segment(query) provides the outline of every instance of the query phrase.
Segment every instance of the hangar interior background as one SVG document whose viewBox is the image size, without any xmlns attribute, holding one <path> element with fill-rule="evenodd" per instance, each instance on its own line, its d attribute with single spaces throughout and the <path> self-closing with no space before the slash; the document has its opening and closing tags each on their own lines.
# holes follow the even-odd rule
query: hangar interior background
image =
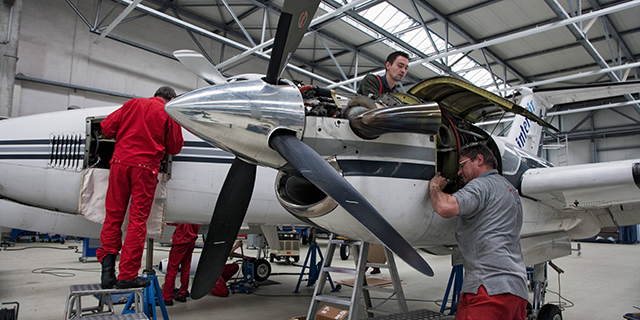
<svg viewBox="0 0 640 320">
<path fill-rule="evenodd" d="M 574 0 L 387 0 L 323 0 L 311 28 L 282 76 L 310 84 L 335 87 L 339 94 L 351 94 L 358 84 L 351 79 L 384 70 L 384 60 L 391 51 L 400 50 L 409 53 L 411 66 L 402 86 L 407 89 L 422 79 L 440 75 L 449 75 L 465 79 L 481 87 L 507 97 L 513 93 L 510 87 L 528 84 L 537 88 L 568 87 L 598 83 L 638 81 L 640 50 L 640 1 Z M 176 49 L 190 49 L 203 53 L 227 76 L 266 72 L 269 47 L 259 45 L 273 38 L 283 0 L 3 0 L 0 6 L 0 116 L 13 117 L 63 110 L 70 106 L 91 107 L 120 104 L 132 97 L 149 97 L 160 85 L 172 85 L 180 93 L 208 85 L 170 55 Z M 566 112 L 549 118 L 562 132 L 545 132 L 543 155 L 556 165 L 575 164 L 640 158 L 640 103 L 637 92 L 625 96 L 556 105 L 549 112 Z M 137 7 L 116 25 L 118 15 L 132 3 Z M 508 128 L 509 122 L 497 126 L 496 133 Z M 237 56 L 253 47 L 251 55 Z"/>
</svg>

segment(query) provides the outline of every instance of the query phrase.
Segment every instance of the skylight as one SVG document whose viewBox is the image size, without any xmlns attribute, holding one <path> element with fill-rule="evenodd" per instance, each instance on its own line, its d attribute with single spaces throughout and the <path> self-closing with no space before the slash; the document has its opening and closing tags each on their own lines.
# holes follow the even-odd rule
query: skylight
<svg viewBox="0 0 640 320">
<path fill-rule="evenodd" d="M 451 44 L 446 43 L 445 39 L 429 29 L 425 30 L 418 21 L 399 10 L 394 6 L 385 1 L 359 12 L 360 15 L 383 29 L 395 35 L 401 40 L 427 55 L 437 54 L 445 51 L 447 47 L 452 48 Z M 478 86 L 490 91 L 498 89 L 495 83 L 504 88 L 504 82 L 500 77 L 496 77 L 496 83 L 488 69 L 476 61 L 462 54 L 457 54 L 444 58 L 451 62 L 458 61 L 450 68 L 453 72 Z M 374 38 L 380 40 L 394 50 L 406 51 L 403 47 L 389 39 L 384 38 L 378 32 L 345 15 L 342 20 Z M 440 75 L 447 75 L 445 71 L 441 70 L 430 63 L 422 63 L 421 65 Z M 334 10 L 322 2 L 320 8 L 327 10 Z M 410 58 L 415 59 L 415 55 L 409 52 Z M 346 0 L 347 4 L 353 0 Z"/>
</svg>

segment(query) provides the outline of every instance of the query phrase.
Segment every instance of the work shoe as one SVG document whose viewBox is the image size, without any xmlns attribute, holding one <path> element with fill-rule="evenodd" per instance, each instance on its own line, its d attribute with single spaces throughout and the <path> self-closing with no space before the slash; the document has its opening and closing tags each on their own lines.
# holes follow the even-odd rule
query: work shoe
<svg viewBox="0 0 640 320">
<path fill-rule="evenodd" d="M 176 301 L 183 302 L 183 303 L 186 302 L 186 296 L 175 296 L 174 298 Z"/>
<path fill-rule="evenodd" d="M 374 267 L 370 274 L 377 274 L 381 273 L 380 268 Z"/>
<path fill-rule="evenodd" d="M 165 306 L 172 306 L 174 304 L 172 300 L 166 301 L 168 300 L 163 300 Z"/>
<path fill-rule="evenodd" d="M 151 284 L 149 279 L 141 277 L 140 277 L 130 280 L 117 280 L 115 287 L 118 289 L 127 289 L 132 288 L 147 287 Z"/>
<path fill-rule="evenodd" d="M 101 287 L 104 289 L 112 289 L 116 284 L 115 267 L 117 255 L 113 254 L 107 254 L 103 259 L 101 265 L 102 265 L 101 278 Z"/>
</svg>

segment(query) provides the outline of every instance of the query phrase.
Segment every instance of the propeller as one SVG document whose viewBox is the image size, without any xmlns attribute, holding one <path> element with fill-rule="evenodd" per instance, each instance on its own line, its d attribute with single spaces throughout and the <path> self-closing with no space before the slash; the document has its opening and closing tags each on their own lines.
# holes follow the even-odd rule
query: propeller
<svg viewBox="0 0 640 320">
<path fill-rule="evenodd" d="M 375 236 L 379 240 L 393 252 L 415 269 L 424 274 L 430 276 L 434 275 L 433 271 L 428 264 L 415 250 L 359 192 L 326 161 L 310 147 L 292 135 L 282 134 L 271 137 L 270 142 L 271 146 L 306 178 L 338 203 Z"/>
<path fill-rule="evenodd" d="M 197 75 L 211 85 L 223 83 L 227 82 L 226 78 L 220 73 L 220 71 L 201 54 L 192 50 L 188 50 L 177 50 L 172 53 L 180 62 Z"/>
<path fill-rule="evenodd" d="M 303 38 L 321 0 L 297 0 L 293 1 L 285 1 L 279 20 L 270 60 L 265 81 L 270 84 L 277 84 L 278 79 L 284 68 L 287 64 L 291 56 L 296 50 Z"/>
<path fill-rule="evenodd" d="M 221 274 L 244 218 L 253 192 L 256 173 L 256 166 L 235 158 L 228 173 L 215 206 L 207 235 L 198 265 L 192 288 L 191 298 L 198 299 L 204 296 L 212 290 Z"/>
<path fill-rule="evenodd" d="M 270 140 L 271 146 L 286 160 L 310 181 L 341 205 L 387 247 L 417 270 L 428 276 L 433 276 L 433 272 L 429 265 L 362 195 L 325 161 L 318 153 L 294 136 L 274 134 Z M 236 157 L 228 173 L 214 209 L 209 229 L 194 280 L 191 295 L 193 299 L 198 299 L 209 293 L 216 283 L 222 271 L 247 211 L 255 183 L 256 165 L 248 163 Z M 321 0 L 287 0 L 281 14 L 265 81 L 273 85 L 277 84 L 284 67 L 300 43 Z M 217 69 L 198 53 L 188 50 L 179 50 L 173 54 L 190 69 L 210 83 L 226 82 Z"/>
<path fill-rule="evenodd" d="M 233 162 L 225 180 L 214 210 L 205 242 L 194 279 L 191 295 L 192 299 L 199 299 L 211 291 L 219 278 L 247 211 L 255 183 L 256 165 L 247 163 L 236 157 Z M 285 2 L 278 25 L 278 29 L 267 74 L 267 79 L 272 79 L 271 84 L 275 84 L 284 66 L 301 41 L 319 4 L 320 0 L 290 0 Z M 226 83 L 226 80 L 215 67 L 199 53 L 189 50 L 178 50 L 173 53 L 188 68 L 211 84 L 220 83 Z"/>
</svg>

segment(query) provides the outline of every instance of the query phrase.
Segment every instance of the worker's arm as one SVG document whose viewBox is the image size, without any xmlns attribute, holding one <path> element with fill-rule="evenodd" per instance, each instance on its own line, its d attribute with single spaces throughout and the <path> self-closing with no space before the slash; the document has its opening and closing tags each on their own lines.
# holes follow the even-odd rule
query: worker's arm
<svg viewBox="0 0 640 320">
<path fill-rule="evenodd" d="M 444 218 L 448 218 L 456 216 L 460 213 L 458 204 L 457 199 L 453 196 L 442 191 L 447 184 L 447 180 L 438 173 L 429 181 L 429 187 L 430 199 L 432 207 L 434 211 Z"/>
<path fill-rule="evenodd" d="M 246 257 L 241 254 L 235 253 L 234 251 L 238 249 L 244 243 L 240 240 L 238 240 L 234 245 L 231 250 L 230 252 L 230 256 L 233 257 L 240 258 L 244 258 Z"/>
<path fill-rule="evenodd" d="M 101 127 L 103 133 L 106 137 L 111 139 L 116 138 L 116 134 L 120 125 L 122 118 L 122 110 L 124 109 L 124 105 L 120 108 L 119 108 L 110 114 L 100 123 Z"/>
<path fill-rule="evenodd" d="M 184 142 L 182 134 L 182 129 L 180 125 L 171 118 L 167 118 L 165 133 L 165 145 L 166 149 L 171 155 L 175 155 L 179 153 L 183 146 Z"/>
</svg>

